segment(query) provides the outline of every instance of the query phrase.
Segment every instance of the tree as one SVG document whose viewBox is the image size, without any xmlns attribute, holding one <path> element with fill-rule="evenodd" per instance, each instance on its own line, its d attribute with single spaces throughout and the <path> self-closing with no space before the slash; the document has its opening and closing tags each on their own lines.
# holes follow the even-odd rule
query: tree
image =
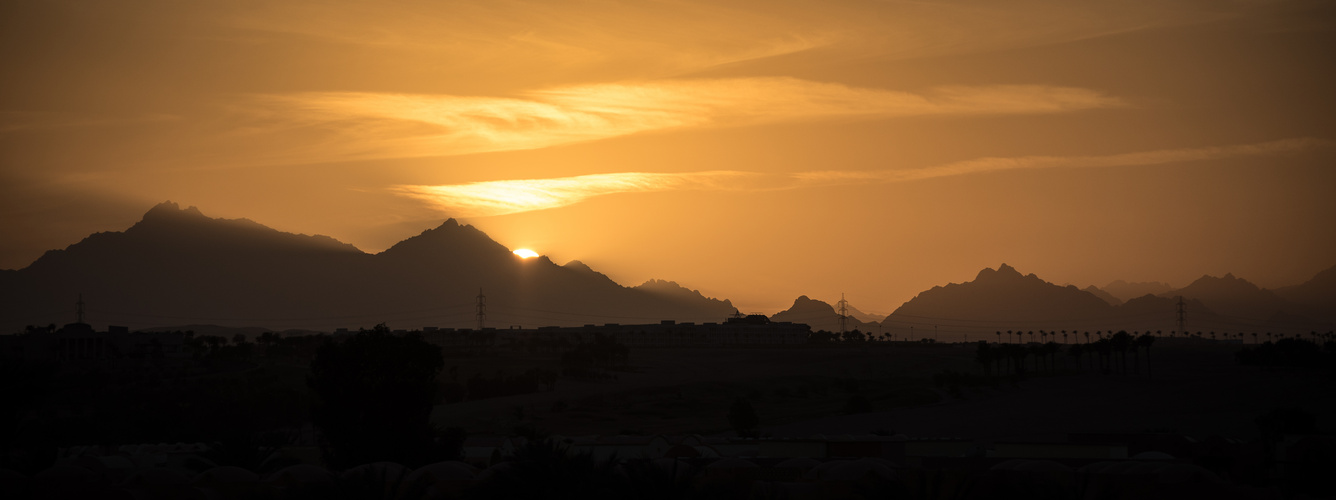
<svg viewBox="0 0 1336 500">
<path fill-rule="evenodd" d="M 735 430 L 740 437 L 754 436 L 756 427 L 759 423 L 759 419 L 747 399 L 739 396 L 734 401 L 727 416 L 729 423 Z"/>
<path fill-rule="evenodd" d="M 993 350 L 986 341 L 979 341 L 976 345 L 976 352 L 975 361 L 983 367 L 985 376 L 991 375 L 990 367 L 995 357 Z"/>
<path fill-rule="evenodd" d="M 1121 330 L 1111 336 L 1112 349 L 1120 354 L 1120 359 L 1124 376 L 1127 371 L 1126 360 L 1126 352 L 1132 347 L 1133 337 L 1125 331 Z"/>
<path fill-rule="evenodd" d="M 1149 378 L 1151 374 L 1150 355 L 1150 349 L 1157 338 L 1148 334 L 1144 334 L 1136 338 L 1136 343 L 1145 351 L 1147 359 L 1147 375 Z"/>
<path fill-rule="evenodd" d="M 318 350 L 310 365 L 307 384 L 314 396 L 311 411 L 312 422 L 321 430 L 327 445 L 325 458 L 333 467 L 344 467 L 378 461 L 392 461 L 411 466 L 423 464 L 431 450 L 432 430 L 430 416 L 436 393 L 436 378 L 443 366 L 443 358 L 439 348 L 426 342 L 417 334 L 393 335 L 383 323 L 370 330 L 364 330 L 340 343 L 329 339 Z"/>
<path fill-rule="evenodd" d="M 1070 344 L 1067 349 L 1067 354 L 1072 357 L 1076 358 L 1076 362 L 1078 370 L 1082 370 L 1082 356 L 1084 353 L 1083 345 L 1079 344 Z"/>
</svg>

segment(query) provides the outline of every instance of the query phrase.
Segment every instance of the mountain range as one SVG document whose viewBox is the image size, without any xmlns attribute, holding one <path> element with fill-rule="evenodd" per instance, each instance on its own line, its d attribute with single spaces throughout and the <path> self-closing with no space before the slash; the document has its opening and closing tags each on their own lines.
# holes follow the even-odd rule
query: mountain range
<svg viewBox="0 0 1336 500">
<path fill-rule="evenodd" d="M 15 332 L 26 326 L 73 321 L 76 300 L 82 296 L 86 322 L 146 328 L 191 324 L 327 330 L 366 327 L 385 321 L 395 328 L 477 327 L 481 294 L 484 327 L 576 326 L 593 323 L 650 323 L 662 320 L 719 322 L 737 311 L 730 301 L 712 298 L 671 281 L 655 280 L 627 288 L 578 260 L 559 265 L 544 257 L 522 259 L 474 227 L 450 220 L 373 255 L 331 238 L 281 232 L 246 219 L 217 219 L 167 201 L 151 208 L 140 221 L 124 231 L 96 233 L 62 250 L 51 250 L 23 270 L 0 270 L 0 332 Z M 998 331 L 1035 331 L 1176 330 L 1180 295 L 1188 332 L 1328 331 L 1336 321 L 1336 266 L 1303 283 L 1268 291 L 1230 274 L 1220 277 L 1205 276 L 1178 290 L 1163 283 L 1111 283 L 1105 287 L 1059 286 L 1004 264 L 982 269 L 972 281 L 937 286 L 920 293 L 883 319 L 849 308 L 844 328 L 914 339 L 935 335 L 941 340 L 959 340 L 968 335 L 993 335 Z M 831 304 L 803 296 L 770 319 L 809 324 L 816 330 L 839 331 L 839 315 Z"/>
<path fill-rule="evenodd" d="M 139 222 L 122 232 L 98 232 L 62 250 L 51 250 L 24 269 L 0 272 L 0 331 L 10 332 L 28 325 L 72 320 L 78 296 L 85 304 L 85 320 L 99 324 L 120 324 L 136 328 L 197 323 L 235 326 L 258 325 L 273 328 L 354 329 L 388 321 L 393 328 L 442 327 L 477 327 L 479 295 L 485 295 L 484 326 L 495 327 L 657 322 L 666 319 L 701 322 L 722 321 L 736 310 L 729 301 L 712 299 L 668 281 L 652 281 L 637 287 L 624 287 L 578 261 L 559 266 L 545 257 L 522 259 L 472 226 L 449 220 L 374 255 L 328 237 L 284 233 L 246 219 L 208 218 L 197 209 L 168 202 L 152 207 Z"/>
<path fill-rule="evenodd" d="M 1094 285 L 1081 289 L 1071 285 L 1059 286 L 1004 264 L 995 269 L 985 268 L 972 281 L 935 287 L 917 295 L 879 322 L 861 321 L 850 316 L 844 327 L 900 339 L 934 338 L 945 341 L 998 338 L 997 332 L 1066 332 L 1070 335 L 1121 330 L 1170 332 L 1178 330 L 1178 297 L 1183 297 L 1184 329 L 1210 337 L 1211 333 L 1330 331 L 1336 317 L 1336 267 L 1322 272 L 1306 283 L 1270 291 L 1229 274 L 1223 277 L 1204 276 L 1185 287 L 1176 289 L 1164 283 L 1131 283 L 1116 281 L 1109 285 L 1126 299 Z M 772 316 L 772 320 L 808 323 L 815 330 L 839 331 L 839 316 L 829 303 L 800 296 L 791 307 Z"/>
<path fill-rule="evenodd" d="M 998 269 L 982 269 L 973 281 L 936 287 L 921 293 L 898 308 L 879 325 L 883 331 L 904 333 L 916 328 L 919 338 L 930 329 L 942 337 L 958 339 L 965 335 L 1004 331 L 1091 331 L 1128 330 L 1170 332 L 1178 329 L 1179 296 L 1183 298 L 1184 328 L 1189 332 L 1218 332 L 1267 331 L 1288 332 L 1329 331 L 1336 319 L 1331 313 L 1336 296 L 1333 292 L 1336 272 L 1325 270 L 1307 283 L 1275 292 L 1267 290 L 1229 274 L 1223 277 L 1203 276 L 1186 287 L 1175 289 L 1159 283 L 1141 284 L 1114 283 L 1114 288 L 1125 294 L 1132 290 L 1154 292 L 1124 299 L 1107 290 L 1091 287 L 1083 290 L 1071 285 L 1061 286 L 1045 281 L 1033 274 L 1025 275 L 1003 263 Z M 1282 294 L 1303 298 L 1303 301 L 1282 298 Z"/>
<path fill-rule="evenodd" d="M 841 331 L 839 315 L 834 306 L 822 301 L 811 299 L 805 295 L 796 298 L 791 307 L 770 317 L 772 321 L 800 323 L 807 324 L 814 330 L 822 330 L 834 332 Z M 846 331 L 857 329 L 865 332 L 877 327 L 876 321 L 863 321 L 853 314 L 854 309 L 850 307 L 846 312 L 844 327 Z"/>
</svg>

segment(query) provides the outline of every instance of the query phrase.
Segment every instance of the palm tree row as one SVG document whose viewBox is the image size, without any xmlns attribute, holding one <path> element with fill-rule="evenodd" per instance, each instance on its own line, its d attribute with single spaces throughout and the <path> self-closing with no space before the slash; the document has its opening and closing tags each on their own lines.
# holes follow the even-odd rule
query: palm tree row
<svg viewBox="0 0 1336 500">
<path fill-rule="evenodd" d="M 1128 372 L 1127 354 L 1129 350 L 1133 356 L 1133 372 L 1139 372 L 1141 352 L 1145 352 L 1147 358 L 1146 371 L 1150 375 L 1150 349 L 1157 337 L 1148 332 L 1140 335 L 1120 331 L 1105 338 L 1103 332 L 1096 332 L 1098 339 L 1094 343 L 1072 344 L 1067 347 L 1068 355 L 1077 359 L 1078 369 L 1085 359 L 1093 357 L 1089 362 L 1093 370 L 1097 361 L 1098 369 L 1106 373 L 1113 371 L 1116 365 L 1125 376 Z M 1054 341 L 1026 344 L 992 344 L 982 341 L 977 344 L 976 362 L 981 365 L 987 374 L 1024 373 L 1024 359 L 1033 356 L 1035 371 L 1040 370 L 1040 362 L 1045 363 L 1050 371 L 1055 370 L 1054 361 L 1055 355 L 1062 350 L 1062 346 Z"/>
</svg>

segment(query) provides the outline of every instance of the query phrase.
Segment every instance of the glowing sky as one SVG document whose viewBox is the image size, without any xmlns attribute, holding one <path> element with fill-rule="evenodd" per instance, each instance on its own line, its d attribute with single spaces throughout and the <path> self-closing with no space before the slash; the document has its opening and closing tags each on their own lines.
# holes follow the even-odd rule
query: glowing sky
<svg viewBox="0 0 1336 500">
<path fill-rule="evenodd" d="M 939 2 L 671 1 L 412 2 L 54 1 L 0 3 L 0 268 L 21 268 L 50 248 L 62 248 L 93 232 L 125 229 L 154 204 L 169 199 L 219 217 L 246 217 L 285 231 L 326 234 L 375 252 L 452 216 L 476 226 L 510 248 L 532 248 L 560 263 L 577 258 L 626 285 L 667 278 L 757 312 L 774 313 L 802 294 L 834 303 L 843 292 L 860 310 L 887 313 L 926 287 L 971 279 L 978 270 L 1004 262 L 1058 283 L 1102 285 L 1116 279 L 1186 284 L 1200 275 L 1232 273 L 1270 287 L 1299 283 L 1336 261 L 1336 57 L 1336 4 L 1314 1 L 945 1 Z"/>
</svg>

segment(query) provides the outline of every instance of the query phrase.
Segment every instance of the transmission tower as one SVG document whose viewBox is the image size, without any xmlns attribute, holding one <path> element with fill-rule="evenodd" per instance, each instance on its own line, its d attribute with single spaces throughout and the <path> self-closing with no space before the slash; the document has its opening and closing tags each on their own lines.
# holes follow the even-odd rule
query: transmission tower
<svg viewBox="0 0 1336 500">
<path fill-rule="evenodd" d="M 477 329 L 482 330 L 484 329 L 486 314 L 486 298 L 481 287 L 477 299 L 477 311 L 476 315 L 477 323 Z"/>
<path fill-rule="evenodd" d="M 1181 295 L 1177 297 L 1177 317 L 1178 331 L 1186 336 L 1185 321 L 1186 314 L 1184 298 Z"/>
<path fill-rule="evenodd" d="M 848 314 L 848 303 L 843 293 L 841 295 L 841 300 L 837 303 L 838 311 L 837 310 L 839 327 L 841 335 L 846 334 L 846 329 Z"/>
</svg>

